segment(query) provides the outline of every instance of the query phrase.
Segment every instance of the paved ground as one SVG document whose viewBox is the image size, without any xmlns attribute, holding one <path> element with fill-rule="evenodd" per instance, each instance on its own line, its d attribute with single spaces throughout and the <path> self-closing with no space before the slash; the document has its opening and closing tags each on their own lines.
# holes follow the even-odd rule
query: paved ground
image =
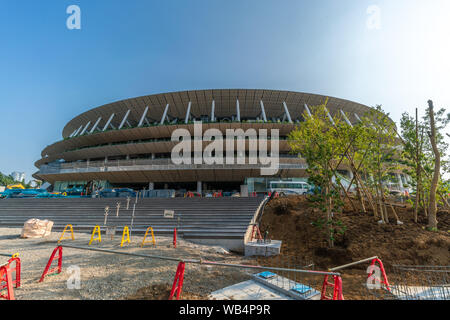
<svg viewBox="0 0 450 320">
<path fill-rule="evenodd" d="M 172 284 L 177 266 L 177 262 L 87 251 L 83 251 L 67 248 L 63 248 L 63 272 L 58 275 L 47 277 L 43 283 L 37 283 L 60 236 L 60 232 L 54 233 L 45 239 L 19 239 L 21 228 L 0 228 L 0 253 L 10 254 L 18 252 L 22 262 L 22 287 L 15 290 L 16 299 L 62 299 L 121 299 L 133 294 L 140 288 L 153 284 Z M 176 250 L 172 245 L 172 238 L 164 237 L 157 238 L 157 247 L 147 246 L 141 249 L 142 236 L 132 237 L 132 243 L 120 248 L 121 235 L 117 235 L 113 241 L 102 235 L 103 243 L 91 245 L 93 246 L 121 251 L 185 258 L 193 258 L 232 263 L 253 263 L 249 259 L 232 254 L 225 253 L 219 247 L 204 246 L 195 244 L 179 239 Z M 233 284 L 250 279 L 249 275 L 245 271 L 228 268 L 187 264 L 184 285 L 184 290 L 206 296 L 214 291 Z M 65 240 L 66 243 L 82 246 L 87 246 L 90 239 L 90 234 L 75 233 L 75 241 Z M 75 275 L 78 267 L 80 271 L 80 289 L 69 289 L 68 284 Z M 6 262 L 8 258 L 0 256 L 0 263 Z"/>
</svg>

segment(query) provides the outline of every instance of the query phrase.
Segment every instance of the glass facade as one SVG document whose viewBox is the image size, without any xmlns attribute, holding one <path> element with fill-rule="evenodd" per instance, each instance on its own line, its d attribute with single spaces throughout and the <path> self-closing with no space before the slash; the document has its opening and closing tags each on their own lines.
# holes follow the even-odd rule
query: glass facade
<svg viewBox="0 0 450 320">
<path fill-rule="evenodd" d="M 52 191 L 58 192 L 62 192 L 68 189 L 81 187 L 83 188 L 87 185 L 88 181 L 56 181 L 54 185 L 54 190 Z M 102 180 L 100 181 L 95 181 L 95 183 L 98 189 L 102 188 L 103 189 L 107 189 L 112 188 L 111 184 L 107 181 L 106 180 Z"/>
</svg>

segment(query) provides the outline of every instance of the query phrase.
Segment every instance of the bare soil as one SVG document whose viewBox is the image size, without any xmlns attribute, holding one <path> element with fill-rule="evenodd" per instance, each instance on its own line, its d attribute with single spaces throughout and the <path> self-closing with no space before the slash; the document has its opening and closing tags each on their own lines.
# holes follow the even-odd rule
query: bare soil
<svg viewBox="0 0 450 320">
<path fill-rule="evenodd" d="M 438 219 L 440 231 L 434 232 L 425 230 L 427 219 L 421 215 L 418 223 L 414 223 L 412 207 L 408 206 L 404 208 L 395 208 L 400 219 L 404 224 L 398 226 L 390 210 L 390 224 L 379 224 L 372 213 L 355 212 L 347 202 L 342 213 L 335 214 L 334 219 L 341 221 L 346 228 L 345 233 L 337 237 L 334 248 L 329 248 L 326 234 L 324 229 L 312 224 L 317 221 L 324 218 L 324 213 L 313 207 L 305 196 L 299 196 L 273 199 L 266 207 L 261 224 L 261 231 L 269 231 L 270 238 L 284 241 L 281 250 L 282 255 L 291 256 L 299 256 L 314 263 L 317 269 L 324 270 L 374 256 L 378 256 L 382 261 L 389 276 L 392 265 L 450 265 L 450 212 L 441 210 L 438 214 Z M 370 264 L 366 263 L 349 269 L 342 270 L 344 293 L 347 299 L 368 299 L 361 287 L 367 279 L 366 269 Z"/>
<path fill-rule="evenodd" d="M 149 259 L 133 256 L 118 255 L 92 251 L 63 248 L 63 273 L 46 277 L 43 283 L 38 282 L 61 233 L 53 232 L 49 237 L 37 239 L 23 239 L 19 237 L 21 228 L 0 228 L 0 253 L 10 255 L 17 252 L 22 262 L 21 287 L 14 290 L 16 300 L 96 300 L 137 299 L 168 299 L 177 267 L 177 262 L 155 259 Z M 96 247 L 124 252 L 173 257 L 181 259 L 202 259 L 232 263 L 247 263 L 245 258 L 239 255 L 222 253 L 217 247 L 195 244 L 178 238 L 177 249 L 173 248 L 171 237 L 156 236 L 157 246 L 148 245 L 141 248 L 142 235 L 132 235 L 131 243 L 120 247 L 120 235 L 113 240 L 103 237 L 101 244 L 93 243 L 91 247 Z M 228 268 L 210 268 L 194 264 L 187 264 L 181 299 L 205 299 L 211 292 L 248 279 L 248 274 Z M 75 241 L 65 240 L 62 243 L 86 247 L 90 239 L 89 234 L 75 232 Z M 81 283 L 79 288 L 69 286 L 78 269 Z M 8 256 L 0 256 L 0 266 L 8 261 Z M 55 261 L 51 267 L 57 266 Z"/>
<path fill-rule="evenodd" d="M 170 295 L 171 287 L 169 284 L 163 284 L 159 283 L 161 284 L 156 284 L 146 287 L 140 289 L 135 293 L 131 295 L 124 298 L 124 299 L 129 300 L 168 300 Z M 181 294 L 180 299 L 185 300 L 208 300 L 208 296 L 204 295 L 195 294 L 190 292 L 182 291 L 182 296 Z"/>
</svg>

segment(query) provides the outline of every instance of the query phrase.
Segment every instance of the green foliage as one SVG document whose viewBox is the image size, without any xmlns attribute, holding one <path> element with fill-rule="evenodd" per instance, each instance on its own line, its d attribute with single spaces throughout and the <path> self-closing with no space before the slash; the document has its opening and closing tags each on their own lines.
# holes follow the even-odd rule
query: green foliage
<svg viewBox="0 0 450 320">
<path fill-rule="evenodd" d="M 9 185 L 21 183 L 24 187 L 25 188 L 31 188 L 31 187 L 30 183 L 15 181 L 14 180 L 11 176 L 7 175 L 5 175 L 0 172 L 0 186 L 5 186 L 5 187 Z"/>
<path fill-rule="evenodd" d="M 430 125 L 429 113 L 427 112 L 421 119 L 417 119 L 417 132 L 416 129 L 416 119 L 407 113 L 403 113 L 400 124 L 401 130 L 401 135 L 404 145 L 402 154 L 404 167 L 404 172 L 409 175 L 412 179 L 411 185 L 415 195 L 419 194 L 422 199 L 418 204 L 418 208 L 426 210 L 426 202 L 428 198 L 431 184 L 431 180 L 434 170 L 434 165 L 435 157 L 429 137 Z M 446 172 L 450 173 L 450 160 L 447 151 L 449 147 L 448 138 L 442 134 L 443 130 L 450 121 L 450 114 L 446 114 L 445 109 L 441 109 L 435 113 L 436 133 L 436 140 L 438 149 L 441 156 L 441 176 Z M 450 186 L 441 180 L 438 184 L 438 193 L 443 194 L 448 194 L 450 190 Z"/>
<path fill-rule="evenodd" d="M 360 151 L 364 150 L 365 158 L 363 165 L 364 170 L 370 178 L 366 182 L 372 189 L 376 195 L 380 196 L 383 191 L 383 184 L 393 180 L 391 173 L 400 169 L 401 152 L 399 148 L 400 143 L 397 139 L 395 125 L 384 112 L 381 106 L 377 106 L 361 118 L 364 126 L 366 144 L 362 148 Z"/>
<path fill-rule="evenodd" d="M 309 176 L 309 183 L 318 187 L 314 195 L 310 197 L 315 206 L 319 207 L 326 215 L 330 248 L 334 243 L 333 214 L 341 212 L 343 205 L 341 198 L 334 181 L 339 182 L 339 178 L 336 174 L 336 159 L 341 158 L 346 148 L 345 137 L 341 137 L 340 130 L 343 124 L 341 120 L 337 118 L 333 119 L 335 125 L 332 125 L 326 109 L 327 101 L 322 105 L 311 108 L 312 116 L 304 115 L 305 121 L 300 126 L 290 133 L 288 142 L 291 148 L 292 152 L 296 153 L 306 160 L 308 167 L 307 172 Z"/>
<path fill-rule="evenodd" d="M 327 230 L 323 233 L 327 236 L 329 236 L 330 240 L 334 242 L 336 239 L 337 235 L 344 235 L 347 228 L 343 223 L 341 220 L 330 220 L 320 219 L 319 217 L 319 219 L 311 223 L 314 226 L 319 228 L 320 229 L 325 229 Z"/>
<path fill-rule="evenodd" d="M 10 185 L 15 183 L 14 179 L 10 176 L 5 175 L 0 172 L 0 184 L 1 186 L 5 186 Z"/>
</svg>

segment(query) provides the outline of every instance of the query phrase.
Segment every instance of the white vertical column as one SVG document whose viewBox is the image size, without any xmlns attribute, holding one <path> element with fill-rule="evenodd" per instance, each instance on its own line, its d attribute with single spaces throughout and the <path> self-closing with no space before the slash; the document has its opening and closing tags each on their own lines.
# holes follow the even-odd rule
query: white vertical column
<svg viewBox="0 0 450 320">
<path fill-rule="evenodd" d="M 77 131 L 77 129 L 75 129 L 69 137 L 70 138 L 72 138 L 75 134 Z"/>
<path fill-rule="evenodd" d="M 285 111 L 285 116 L 286 114 L 287 118 L 290 123 L 294 123 L 293 122 L 290 115 L 286 102 L 283 102 L 283 106 Z"/>
<path fill-rule="evenodd" d="M 81 125 L 74 135 L 75 136 L 77 136 L 80 132 L 82 130 L 83 126 Z"/>
<path fill-rule="evenodd" d="M 164 123 L 166 119 L 169 107 L 169 104 L 167 104 L 165 108 L 165 110 L 161 119 L 160 125 L 161 123 L 161 125 L 164 124 Z"/>
<path fill-rule="evenodd" d="M 189 101 L 188 106 L 185 119 L 185 124 L 187 124 L 190 118 L 190 113 L 192 102 L 190 102 Z"/>
<path fill-rule="evenodd" d="M 111 122 L 115 115 L 116 114 L 112 113 L 105 126 L 102 131 L 106 131 L 109 126 L 111 123 Z"/>
<path fill-rule="evenodd" d="M 154 190 L 154 183 L 153 182 L 149 182 L 149 190 Z"/>
<path fill-rule="evenodd" d="M 149 109 L 149 108 L 147 105 L 144 111 L 138 124 L 138 127 L 141 127 L 143 124 Z"/>
<path fill-rule="evenodd" d="M 237 121 L 239 122 L 241 121 L 240 114 L 240 106 L 238 98 L 236 101 L 236 105 Z"/>
<path fill-rule="evenodd" d="M 335 122 L 331 115 L 326 107 L 324 108 L 330 121 L 334 126 L 335 124 Z"/>
<path fill-rule="evenodd" d="M 86 131 L 88 127 L 91 123 L 91 121 L 89 121 L 84 128 L 80 134 L 81 135 L 83 135 Z"/>
<path fill-rule="evenodd" d="M 353 127 L 353 126 L 345 114 L 342 109 L 340 111 L 343 117 L 347 124 L 351 127 Z"/>
<path fill-rule="evenodd" d="M 264 122 L 267 122 L 267 119 L 265 111 L 264 104 L 262 100 L 260 100 L 261 112 Z"/>
<path fill-rule="evenodd" d="M 215 100 L 212 100 L 211 111 L 211 122 L 214 122 L 215 120 Z"/>
<path fill-rule="evenodd" d="M 308 115 L 310 116 L 308 117 L 312 117 L 312 115 L 309 108 L 308 108 L 307 104 L 303 105 L 305 106 L 305 110 L 306 110 Z"/>
<path fill-rule="evenodd" d="M 197 181 L 197 191 L 198 193 L 202 193 L 202 182 L 201 181 Z"/>
<path fill-rule="evenodd" d="M 121 122 L 119 127 L 118 128 L 119 130 L 122 129 L 122 128 L 127 120 L 128 117 L 130 113 L 130 109 L 129 108 Z"/>
<path fill-rule="evenodd" d="M 89 133 L 92 134 L 95 130 L 100 122 L 102 118 L 103 117 L 99 117 L 92 128 L 91 129 Z"/>
</svg>

